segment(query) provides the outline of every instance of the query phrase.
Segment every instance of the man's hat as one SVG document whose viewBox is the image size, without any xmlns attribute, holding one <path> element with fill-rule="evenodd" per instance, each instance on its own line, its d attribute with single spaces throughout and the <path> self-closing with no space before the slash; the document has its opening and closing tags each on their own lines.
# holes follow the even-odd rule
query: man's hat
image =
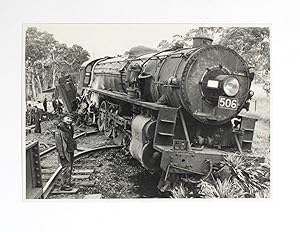
<svg viewBox="0 0 300 232">
<path fill-rule="evenodd" d="M 60 120 L 62 120 L 67 117 L 72 119 L 73 120 L 74 120 L 74 116 L 72 114 L 66 113 L 64 115 L 63 113 L 60 117 Z"/>
</svg>

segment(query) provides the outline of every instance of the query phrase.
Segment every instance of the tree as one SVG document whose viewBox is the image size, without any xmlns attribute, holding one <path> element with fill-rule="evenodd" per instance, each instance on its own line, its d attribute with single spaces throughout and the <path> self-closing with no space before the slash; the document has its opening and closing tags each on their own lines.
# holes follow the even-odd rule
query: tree
<svg viewBox="0 0 300 232">
<path fill-rule="evenodd" d="M 219 44 L 231 48 L 241 55 L 249 64 L 249 65 L 254 67 L 257 74 L 256 78 L 264 81 L 269 77 L 270 65 L 270 38 L 269 40 L 270 33 L 269 28 L 263 27 L 231 27 L 227 28 L 221 27 L 200 27 L 193 29 L 189 30 L 184 36 L 180 35 L 174 35 L 170 41 L 166 40 L 162 40 L 158 45 L 159 50 L 167 49 L 173 47 L 177 41 L 181 42 L 187 47 L 191 47 L 193 37 L 202 36 L 209 37 L 213 39 L 213 44 Z"/>
<path fill-rule="evenodd" d="M 184 36 L 178 34 L 173 36 L 171 41 L 169 43 L 167 40 L 163 40 L 159 43 L 158 48 L 160 50 L 170 49 L 170 48 L 174 47 L 176 43 L 178 43 L 182 44 L 186 47 L 189 47 L 189 45 L 185 39 Z"/>
<path fill-rule="evenodd" d="M 52 34 L 45 32 L 40 32 L 37 28 L 33 27 L 29 27 L 26 31 L 25 46 L 25 71 L 27 80 L 26 83 L 28 84 L 27 88 L 31 88 L 32 93 L 26 92 L 34 98 L 36 98 L 37 94 L 36 89 L 40 94 L 42 91 L 42 77 L 41 72 L 44 66 L 47 61 L 47 56 L 53 48 L 56 42 Z"/>
<path fill-rule="evenodd" d="M 66 44 L 61 44 L 57 43 L 50 55 L 52 71 L 52 87 L 54 87 L 58 76 L 69 74 L 71 73 L 78 72 L 80 67 L 82 63 L 88 60 L 90 56 L 89 53 L 80 46 L 76 44 L 69 48 Z"/>
<path fill-rule="evenodd" d="M 69 66 L 72 72 L 78 72 L 81 65 L 81 64 L 88 60 L 90 57 L 89 53 L 79 45 L 75 44 L 69 49 L 69 53 L 65 60 L 65 61 Z M 66 61 L 69 60 L 69 62 Z"/>
<path fill-rule="evenodd" d="M 220 37 L 224 31 L 224 27 L 197 27 L 199 28 L 192 29 L 187 32 L 184 36 L 182 35 L 177 34 L 173 36 L 170 42 L 167 40 L 162 40 L 157 46 L 159 50 L 162 50 L 171 48 L 178 42 L 182 44 L 186 47 L 191 47 L 192 45 L 192 40 L 194 37 L 201 36 L 213 38 L 214 42 L 218 42 Z"/>
<path fill-rule="evenodd" d="M 25 71 L 27 96 L 31 96 L 35 99 L 40 92 L 41 94 L 43 89 L 51 88 L 55 86 L 55 82 L 59 76 L 71 73 L 78 72 L 82 63 L 88 60 L 91 55 L 79 45 L 76 44 L 69 48 L 66 44 L 60 43 L 54 39 L 53 35 L 47 32 L 42 32 L 34 27 L 29 27 L 26 32 L 25 49 L 25 63 L 26 73 Z"/>
<path fill-rule="evenodd" d="M 130 49 L 130 50 L 125 52 L 124 55 L 126 55 L 130 57 L 133 57 L 147 54 L 157 52 L 157 50 L 155 49 L 140 45 L 139 46 L 135 46 Z"/>
<path fill-rule="evenodd" d="M 220 41 L 220 44 L 224 46 L 229 47 L 236 51 L 248 62 L 250 66 L 253 66 L 256 72 L 260 76 L 257 78 L 268 78 L 269 73 L 270 69 L 270 33 L 269 28 L 263 27 L 247 27 L 245 28 L 233 27 L 226 29 L 223 36 Z"/>
</svg>

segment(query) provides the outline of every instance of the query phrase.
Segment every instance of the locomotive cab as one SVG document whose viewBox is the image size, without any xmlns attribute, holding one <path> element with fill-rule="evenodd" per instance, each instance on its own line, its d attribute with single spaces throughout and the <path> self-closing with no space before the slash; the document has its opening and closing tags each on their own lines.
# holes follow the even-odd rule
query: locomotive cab
<svg viewBox="0 0 300 232">
<path fill-rule="evenodd" d="M 93 68 L 95 64 L 98 61 L 102 59 L 98 59 L 91 61 L 87 61 L 82 64 L 79 70 L 80 76 L 78 83 L 77 93 L 81 95 L 83 94 L 83 92 L 84 88 L 88 87 L 92 79 L 92 74 Z"/>
</svg>

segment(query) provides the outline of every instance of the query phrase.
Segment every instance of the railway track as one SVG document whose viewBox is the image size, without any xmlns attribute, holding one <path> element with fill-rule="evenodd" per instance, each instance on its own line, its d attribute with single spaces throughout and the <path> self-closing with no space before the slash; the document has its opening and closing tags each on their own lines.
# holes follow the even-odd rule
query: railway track
<svg viewBox="0 0 300 232">
<path fill-rule="evenodd" d="M 40 157 L 41 159 L 45 158 L 47 154 L 48 154 L 56 149 L 56 146 L 55 145 L 51 147 L 40 153 Z M 74 136 L 74 139 L 77 139 L 83 136 L 87 136 L 98 133 L 98 131 L 91 131 L 87 132 L 83 132 L 78 134 Z"/>
<path fill-rule="evenodd" d="M 45 150 L 40 153 L 40 159 L 42 164 L 47 164 L 44 166 L 42 165 L 41 174 L 42 178 L 43 192 L 43 197 L 46 198 L 51 191 L 54 185 L 52 185 L 56 182 L 57 178 L 61 172 L 61 166 L 59 163 L 55 145 L 54 145 Z M 98 133 L 98 131 L 90 131 L 86 132 L 83 132 L 75 135 L 74 138 L 77 139 L 81 138 L 84 136 L 89 136 Z M 75 156 L 80 155 L 77 157 L 79 157 L 92 151 L 94 150 L 92 149 L 82 149 L 81 147 L 81 152 L 80 152 Z"/>
<path fill-rule="evenodd" d="M 159 198 L 163 197 L 156 187 L 159 180 L 159 176 L 148 173 L 144 168 L 140 166 L 138 162 L 123 149 L 119 150 L 123 146 L 110 145 L 114 141 L 107 138 L 103 135 L 98 134 L 97 131 L 79 133 L 73 137 L 77 138 L 79 152 L 75 153 L 75 157 L 72 176 L 72 180 L 75 184 L 73 191 L 65 192 L 60 191 L 57 184 L 61 173 L 61 167 L 58 159 L 58 155 L 54 146 L 47 144 L 46 150 L 39 152 L 41 166 L 42 198 L 53 199 L 64 199 L 103 198 L 151 198 L 155 197 Z M 42 142 L 47 143 L 45 139 Z"/>
<path fill-rule="evenodd" d="M 55 186 L 55 184 L 62 170 L 62 166 L 60 165 L 59 165 L 49 179 L 43 188 L 43 198 L 47 198 Z M 93 152 L 106 150 L 109 149 L 119 149 L 123 147 L 124 146 L 118 145 L 107 145 L 103 146 L 90 149 L 76 153 L 74 157 L 74 161 L 80 158 Z M 73 174 L 73 178 L 78 179 L 88 179 L 90 175 L 84 175 L 90 173 L 94 171 L 95 170 L 87 169 L 77 169 Z M 76 188 L 72 191 L 56 191 L 56 194 L 70 194 L 75 193 L 78 189 Z M 92 185 L 91 181 L 90 183 L 85 183 L 85 185 Z M 79 175 L 74 175 L 74 174 L 78 174 Z M 42 174 L 43 176 L 43 171 Z"/>
</svg>

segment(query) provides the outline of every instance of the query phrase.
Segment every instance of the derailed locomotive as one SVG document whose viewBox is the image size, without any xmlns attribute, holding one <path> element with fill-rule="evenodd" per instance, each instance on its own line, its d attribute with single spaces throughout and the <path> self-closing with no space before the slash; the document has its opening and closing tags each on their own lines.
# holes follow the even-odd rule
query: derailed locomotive
<svg viewBox="0 0 300 232">
<path fill-rule="evenodd" d="M 69 112 L 74 112 L 83 120 L 89 120 L 97 126 L 108 137 L 112 137 L 116 143 L 124 143 L 128 141 L 130 154 L 135 158 L 147 169 L 152 172 L 160 171 L 163 173 L 160 184 L 160 189 L 164 190 L 168 179 L 176 176 L 175 180 L 183 176 L 196 176 L 204 179 L 212 173 L 213 166 L 223 160 L 225 155 L 238 151 L 245 156 L 245 151 L 250 151 L 251 147 L 256 119 L 238 115 L 242 109 L 248 110 L 253 93 L 250 89 L 254 74 L 241 56 L 231 49 L 216 45 L 212 45 L 212 39 L 204 37 L 198 37 L 193 40 L 193 48 L 184 48 L 180 46 L 158 52 L 136 56 L 120 57 L 106 57 L 98 59 L 83 65 L 78 83 L 74 83 L 71 78 L 62 78 L 57 88 Z"/>
</svg>

